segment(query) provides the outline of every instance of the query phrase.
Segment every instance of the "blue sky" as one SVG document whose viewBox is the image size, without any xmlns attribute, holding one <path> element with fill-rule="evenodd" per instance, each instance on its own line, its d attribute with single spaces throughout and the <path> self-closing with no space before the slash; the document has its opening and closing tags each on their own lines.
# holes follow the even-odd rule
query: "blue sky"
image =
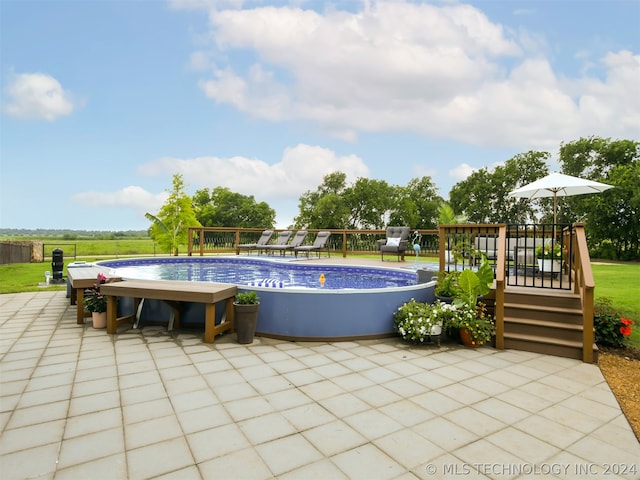
<svg viewBox="0 0 640 480">
<path fill-rule="evenodd" d="M 306 190 L 315 190 L 327 173 L 343 170 L 351 182 L 362 176 L 404 186 L 412 177 L 431 176 L 443 197 L 474 169 L 495 166 L 519 153 L 537 149 L 557 154 L 560 143 L 593 136 L 640 140 L 640 1 L 334 1 L 252 1 L 224 0 L 116 1 L 0 0 L 0 228 L 147 229 L 145 212 L 158 213 L 176 172 L 183 175 L 189 195 L 202 188 L 227 187 L 275 207 L 279 227 L 287 226 L 298 211 L 298 199 Z"/>
</svg>

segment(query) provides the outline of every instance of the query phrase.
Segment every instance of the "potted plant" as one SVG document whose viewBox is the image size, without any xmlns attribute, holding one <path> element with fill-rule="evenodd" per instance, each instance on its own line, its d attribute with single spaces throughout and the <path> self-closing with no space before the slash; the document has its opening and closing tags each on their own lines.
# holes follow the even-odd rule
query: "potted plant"
<svg viewBox="0 0 640 480">
<path fill-rule="evenodd" d="M 537 246 L 535 251 L 539 269 L 543 272 L 556 273 L 561 271 L 563 256 L 562 246 L 559 242 L 554 244 L 546 244 Z"/>
<path fill-rule="evenodd" d="M 399 333 L 405 341 L 422 344 L 426 341 L 435 339 L 440 346 L 440 337 L 445 324 L 456 315 L 456 306 L 438 301 L 433 304 L 422 303 L 411 299 L 410 301 L 403 304 L 394 312 L 394 330 Z"/>
<path fill-rule="evenodd" d="M 466 346 L 476 348 L 489 341 L 492 336 L 494 328 L 494 323 L 492 318 L 487 314 L 486 307 L 482 302 L 480 302 L 473 308 L 468 305 L 461 305 L 459 315 L 455 318 L 459 328 L 461 341 Z"/>
<path fill-rule="evenodd" d="M 479 300 L 489 293 L 494 279 L 494 272 L 484 254 L 477 270 L 466 269 L 461 272 L 457 280 L 456 291 L 454 295 L 453 305 L 457 308 L 457 315 L 452 318 L 448 326 L 448 330 L 457 330 L 464 345 L 472 347 L 478 347 L 491 339 L 494 327 L 493 319 L 487 313 L 486 305 Z"/>
<path fill-rule="evenodd" d="M 92 314 L 92 318 L 93 328 L 106 328 L 107 298 L 100 292 L 100 285 L 106 283 L 106 276 L 101 273 L 97 275 L 97 283 L 86 292 L 83 301 L 84 308 Z"/>
<path fill-rule="evenodd" d="M 249 344 L 253 342 L 257 323 L 258 313 L 260 303 L 258 295 L 255 291 L 249 291 L 247 292 L 240 292 L 236 294 L 234 304 L 234 326 L 237 333 L 238 342 L 241 344 Z"/>
<path fill-rule="evenodd" d="M 456 215 L 455 212 L 449 203 L 443 201 L 438 207 L 438 214 L 437 221 L 438 225 L 447 225 L 465 223 L 467 220 L 464 215 Z M 456 260 L 454 255 L 451 250 L 448 249 L 444 251 L 445 261 L 448 264 L 452 263 Z M 445 244 L 449 245 L 448 240 Z"/>
<path fill-rule="evenodd" d="M 490 292 L 491 286 L 494 280 L 494 274 L 493 269 L 484 255 L 480 264 L 477 270 L 466 269 L 460 272 L 457 281 L 456 289 L 453 302 L 459 305 L 467 305 L 470 307 L 474 307 L 478 304 L 478 300 L 482 298 Z"/>
<path fill-rule="evenodd" d="M 439 272 L 434 292 L 437 299 L 444 303 L 452 303 L 454 297 L 457 291 L 457 282 L 461 272 L 459 271 L 453 270 L 448 272 L 444 271 Z"/>
</svg>

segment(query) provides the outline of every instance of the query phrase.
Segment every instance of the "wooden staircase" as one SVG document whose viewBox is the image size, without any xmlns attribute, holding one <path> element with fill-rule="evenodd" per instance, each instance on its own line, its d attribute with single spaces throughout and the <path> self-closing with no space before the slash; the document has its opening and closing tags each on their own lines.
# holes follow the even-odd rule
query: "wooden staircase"
<svg viewBox="0 0 640 480">
<path fill-rule="evenodd" d="M 504 294 L 504 348 L 534 352 L 577 359 L 583 359 L 583 317 L 580 296 L 570 291 L 527 287 L 506 287 Z M 597 361 L 597 346 L 593 344 L 594 363 Z"/>
</svg>

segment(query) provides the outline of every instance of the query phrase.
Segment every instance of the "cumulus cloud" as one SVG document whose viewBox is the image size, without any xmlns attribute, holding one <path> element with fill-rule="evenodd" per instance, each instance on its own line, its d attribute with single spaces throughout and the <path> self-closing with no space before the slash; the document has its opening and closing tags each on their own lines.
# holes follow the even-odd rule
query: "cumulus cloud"
<svg viewBox="0 0 640 480">
<path fill-rule="evenodd" d="M 297 200 L 305 191 L 317 188 L 322 182 L 324 176 L 337 170 L 346 173 L 348 181 L 354 181 L 360 177 L 368 177 L 369 170 L 362 159 L 355 155 L 340 156 L 329 149 L 315 146 L 301 144 L 285 149 L 280 160 L 274 164 L 270 164 L 263 160 L 238 156 L 227 158 L 214 157 L 178 158 L 163 158 L 150 162 L 139 167 L 139 173 L 145 175 L 172 175 L 176 173 L 182 174 L 185 182 L 197 189 L 204 188 L 227 187 L 232 191 L 248 195 L 254 195 L 258 201 L 268 201 L 278 199 L 286 199 Z"/>
<path fill-rule="evenodd" d="M 448 172 L 450 176 L 457 181 L 462 181 L 469 177 L 476 169 L 466 163 L 462 163 L 453 169 Z"/>
<path fill-rule="evenodd" d="M 438 5 L 397 1 L 373 1 L 356 11 L 328 7 L 323 12 L 288 6 L 229 7 L 227 2 L 218 2 L 209 11 L 211 36 L 217 61 L 199 84 L 205 95 L 217 103 L 228 104 L 251 115 L 272 121 L 307 121 L 342 139 L 355 140 L 360 132 L 412 131 L 434 138 L 457 140 L 476 145 L 556 148 L 560 140 L 599 132 L 624 137 L 637 137 L 638 96 L 634 94 L 640 73 L 637 56 L 627 52 L 610 53 L 601 64 L 602 69 L 595 76 L 567 79 L 556 73 L 543 53 L 548 49 L 544 39 L 534 33 L 503 28 L 473 6 L 455 3 Z M 231 58 L 235 52 L 248 52 L 252 63 L 223 63 L 225 53 Z"/>
<path fill-rule="evenodd" d="M 147 212 L 155 212 L 159 210 L 165 202 L 168 196 L 167 192 L 153 194 L 138 186 L 128 186 L 120 190 L 112 192 L 100 191 L 90 191 L 78 193 L 72 196 L 71 200 L 75 203 L 84 207 L 108 207 L 125 208 L 130 209 L 141 215 Z"/>
<path fill-rule="evenodd" d="M 59 117 L 71 114 L 76 106 L 70 93 L 62 88 L 60 82 L 50 75 L 39 73 L 24 73 L 11 75 L 5 88 L 5 93 L 7 101 L 3 108 L 6 114 L 17 118 L 53 120 Z"/>
</svg>

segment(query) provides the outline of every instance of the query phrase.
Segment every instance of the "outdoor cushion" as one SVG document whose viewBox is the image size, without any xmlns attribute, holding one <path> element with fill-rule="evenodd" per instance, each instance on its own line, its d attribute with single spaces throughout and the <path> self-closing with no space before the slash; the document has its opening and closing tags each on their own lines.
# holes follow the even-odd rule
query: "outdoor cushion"
<svg viewBox="0 0 640 480">
<path fill-rule="evenodd" d="M 396 237 L 398 238 L 393 237 L 392 238 L 388 238 L 386 244 L 388 246 L 395 246 L 395 247 L 399 246 L 401 239 L 401 237 Z"/>
</svg>

